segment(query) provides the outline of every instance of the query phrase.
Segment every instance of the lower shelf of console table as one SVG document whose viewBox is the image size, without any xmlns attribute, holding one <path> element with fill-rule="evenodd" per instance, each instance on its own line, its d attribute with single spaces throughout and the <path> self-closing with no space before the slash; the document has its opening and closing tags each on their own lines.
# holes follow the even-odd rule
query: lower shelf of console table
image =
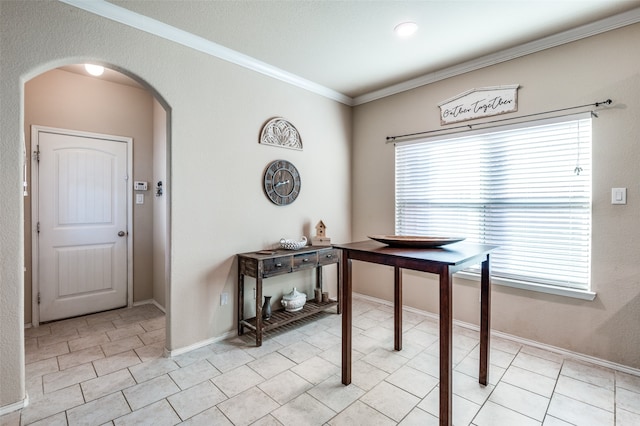
<svg viewBox="0 0 640 426">
<path fill-rule="evenodd" d="M 291 323 L 316 314 L 338 305 L 337 301 L 333 300 L 333 301 L 322 303 L 317 303 L 313 301 L 307 301 L 301 310 L 294 312 L 289 312 L 283 309 L 281 310 L 273 311 L 271 317 L 262 321 L 262 332 L 266 332 Z M 241 320 L 242 325 L 254 331 L 256 330 L 256 318 L 254 317 L 249 319 Z"/>
</svg>

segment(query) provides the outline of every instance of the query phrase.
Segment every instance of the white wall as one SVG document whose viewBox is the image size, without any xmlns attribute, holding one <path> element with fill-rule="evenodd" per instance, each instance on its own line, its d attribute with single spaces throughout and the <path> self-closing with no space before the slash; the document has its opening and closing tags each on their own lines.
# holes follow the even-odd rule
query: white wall
<svg viewBox="0 0 640 426">
<path fill-rule="evenodd" d="M 638 136 L 640 132 L 640 56 L 638 52 L 640 25 L 638 24 L 462 75 L 357 107 L 354 112 L 353 185 L 353 240 L 361 240 L 372 234 L 394 233 L 394 145 L 385 143 L 385 137 L 441 128 L 437 103 L 473 88 L 520 83 L 518 110 L 512 117 L 612 99 L 615 105 L 599 112 L 600 118 L 593 120 L 593 201 L 592 290 L 598 294 L 593 302 L 497 286 L 493 286 L 492 329 L 640 369 L 640 194 L 640 147 Z M 438 312 L 437 284 L 430 276 L 405 271 L 405 304 L 432 312 Z M 383 267 L 356 265 L 354 291 L 392 300 L 393 271 Z M 454 316 L 459 320 L 477 324 L 479 316 L 479 283 L 456 279 L 454 291 Z M 628 187 L 628 205 L 610 205 L 611 187 Z"/>
<path fill-rule="evenodd" d="M 169 323 L 167 350 L 182 349 L 235 331 L 236 253 L 268 247 L 284 236 L 298 236 L 310 231 L 320 218 L 326 223 L 333 241 L 344 242 L 350 240 L 350 168 L 351 109 L 346 106 L 281 82 L 57 2 L 4 2 L 0 2 L 0 44 L 3 50 L 0 65 L 0 168 L 3 180 L 0 191 L 2 201 L 0 287 L 0 407 L 19 402 L 24 396 L 23 296 L 22 163 L 23 88 L 25 82 L 45 71 L 64 64 L 96 60 L 127 70 L 145 80 L 164 98 L 171 110 L 169 142 L 171 167 L 169 176 L 171 249 L 167 301 Z M 302 176 L 302 192 L 291 206 L 279 207 L 269 202 L 263 193 L 261 182 L 265 166 L 277 157 L 293 161 Z M 282 116 L 291 121 L 301 133 L 305 150 L 295 151 L 257 144 L 262 123 L 275 116 Z M 272 291 L 277 292 L 290 291 L 291 280 L 273 278 Z M 230 305 L 219 307 L 219 297 L 222 292 L 230 293 Z"/>
</svg>

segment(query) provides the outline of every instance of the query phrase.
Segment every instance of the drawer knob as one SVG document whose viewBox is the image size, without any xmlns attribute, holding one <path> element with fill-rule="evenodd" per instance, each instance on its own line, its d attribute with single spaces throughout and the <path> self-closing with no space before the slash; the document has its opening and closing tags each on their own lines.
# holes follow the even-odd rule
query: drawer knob
<svg viewBox="0 0 640 426">
<path fill-rule="evenodd" d="M 303 261 L 304 262 L 309 262 L 309 259 L 308 258 L 304 258 Z"/>
<path fill-rule="evenodd" d="M 280 267 L 282 267 L 282 263 L 278 263 L 274 265 L 279 268 Z"/>
<path fill-rule="evenodd" d="M 334 256 L 332 254 L 328 254 L 327 253 L 326 258 L 331 258 Z"/>
</svg>

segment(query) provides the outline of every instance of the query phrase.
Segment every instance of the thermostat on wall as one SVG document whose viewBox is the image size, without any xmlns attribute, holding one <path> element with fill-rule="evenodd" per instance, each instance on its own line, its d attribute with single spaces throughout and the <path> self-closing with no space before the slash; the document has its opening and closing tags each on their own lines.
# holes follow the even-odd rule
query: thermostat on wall
<svg viewBox="0 0 640 426">
<path fill-rule="evenodd" d="M 148 182 L 144 181 L 134 181 L 134 190 L 139 191 L 146 191 L 148 188 Z"/>
</svg>

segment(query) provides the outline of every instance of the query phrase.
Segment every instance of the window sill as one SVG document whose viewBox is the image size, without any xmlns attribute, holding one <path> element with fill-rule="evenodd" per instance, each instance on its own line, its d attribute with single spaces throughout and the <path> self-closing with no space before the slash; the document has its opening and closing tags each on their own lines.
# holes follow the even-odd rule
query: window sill
<svg viewBox="0 0 640 426">
<path fill-rule="evenodd" d="M 591 301 L 594 300 L 597 294 L 591 291 L 559 287 L 541 284 L 535 284 L 522 281 L 491 277 L 491 283 L 493 284 L 537 292 L 550 294 L 574 298 Z M 466 272 L 459 272 L 454 275 L 472 281 L 480 281 L 480 276 L 477 274 Z"/>
</svg>

